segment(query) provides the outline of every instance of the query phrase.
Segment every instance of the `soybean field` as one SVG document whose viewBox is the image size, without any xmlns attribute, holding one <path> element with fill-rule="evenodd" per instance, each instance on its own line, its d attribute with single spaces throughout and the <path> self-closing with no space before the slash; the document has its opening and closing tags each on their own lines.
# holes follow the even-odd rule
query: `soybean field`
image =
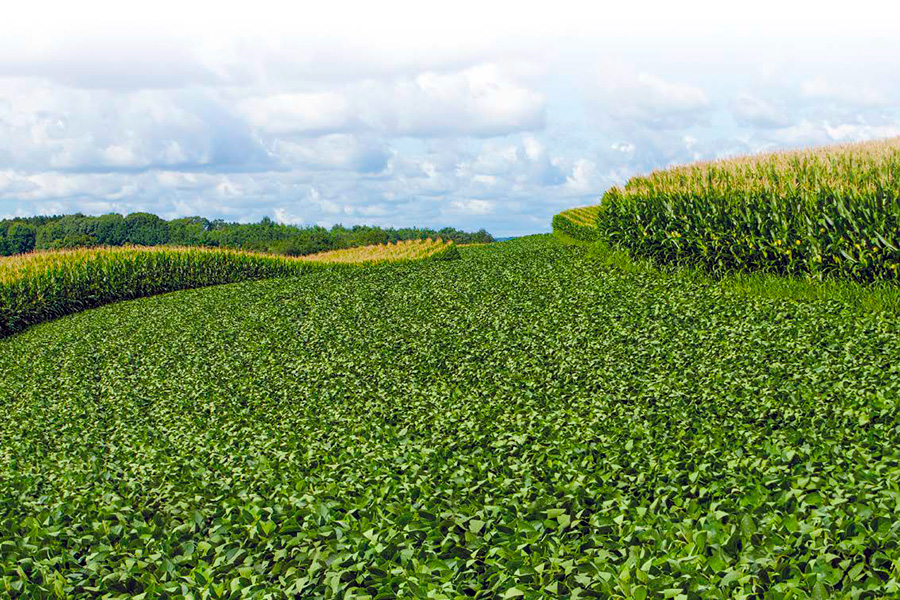
<svg viewBox="0 0 900 600">
<path fill-rule="evenodd" d="M 0 341 L 0 593 L 15 598 L 676 598 L 873 598 L 900 594 L 900 325 L 893 313 L 852 310 L 836 299 L 812 302 L 728 293 L 723 286 L 676 271 L 624 271 L 579 247 L 564 246 L 548 235 L 461 249 L 461 260 L 388 264 L 188 290 L 104 306 L 33 327 Z"/>
</svg>

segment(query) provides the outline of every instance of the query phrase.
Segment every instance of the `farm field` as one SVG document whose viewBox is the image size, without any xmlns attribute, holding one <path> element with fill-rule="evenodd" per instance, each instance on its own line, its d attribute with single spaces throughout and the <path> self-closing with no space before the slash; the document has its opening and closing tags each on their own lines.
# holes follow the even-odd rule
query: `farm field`
<svg viewBox="0 0 900 600">
<path fill-rule="evenodd" d="M 835 278 L 864 282 L 895 281 L 900 277 L 900 137 L 886 140 L 762 154 L 678 166 L 632 177 L 624 186 L 608 189 L 599 205 L 564 211 L 553 219 L 554 230 L 581 241 L 602 240 L 633 255 L 651 258 L 659 263 L 695 265 L 717 274 L 759 271 L 822 279 Z"/>
<path fill-rule="evenodd" d="M 36 252 L 9 257 L 0 257 L 0 337 L 19 331 L 31 325 L 64 315 L 116 301 L 133 299 L 177 290 L 276 277 L 299 276 L 315 268 L 329 268 L 420 260 L 445 260 L 459 257 L 453 242 L 429 238 L 329 251 L 300 257 L 292 257 L 220 248 L 145 246 L 108 247 Z"/>
<path fill-rule="evenodd" d="M 362 270 L 313 270 L 301 276 L 195 289 L 115 304 L 45 323 L 0 341 L 0 538 L 0 594 L 18 598 L 68 597 L 323 598 L 874 598 L 900 594 L 900 322 L 894 313 L 855 310 L 836 299 L 811 302 L 730 292 L 722 286 L 679 272 L 624 271 L 582 247 L 564 246 L 549 235 L 460 249 L 462 260 L 374 265 Z"/>
<path fill-rule="evenodd" d="M 600 231 L 597 226 L 597 219 L 600 209 L 599 205 L 580 207 L 567 210 L 554 216 L 552 223 L 554 231 L 564 234 L 578 241 L 587 242 L 598 240 Z"/>
</svg>

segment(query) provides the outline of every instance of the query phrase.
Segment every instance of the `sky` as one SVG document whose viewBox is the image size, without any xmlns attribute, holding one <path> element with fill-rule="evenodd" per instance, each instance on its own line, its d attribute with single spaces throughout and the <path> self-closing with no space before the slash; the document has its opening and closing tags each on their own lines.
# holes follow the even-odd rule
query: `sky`
<svg viewBox="0 0 900 600">
<path fill-rule="evenodd" d="M 42 214 L 151 212 L 167 218 L 196 215 L 250 223 L 268 216 L 282 223 L 483 228 L 500 237 L 549 231 L 552 215 L 572 206 L 596 204 L 604 191 L 636 174 L 671 165 L 746 153 L 900 135 L 900 37 L 894 32 L 900 10 L 884 2 L 721 2 L 472 2 L 265 2 L 50 2 L 35 0 L 5 11 L 0 27 L 0 218 Z"/>
</svg>

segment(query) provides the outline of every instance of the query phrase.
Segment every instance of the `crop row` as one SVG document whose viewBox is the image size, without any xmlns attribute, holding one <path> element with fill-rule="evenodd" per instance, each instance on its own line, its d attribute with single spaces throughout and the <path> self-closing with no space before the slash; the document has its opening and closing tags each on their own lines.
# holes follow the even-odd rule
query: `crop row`
<svg viewBox="0 0 900 600">
<path fill-rule="evenodd" d="M 554 216 L 552 222 L 553 229 L 574 239 L 587 242 L 599 239 L 596 223 L 597 215 L 599 211 L 599 206 L 588 206 L 570 209 L 562 212 Z"/>
<path fill-rule="evenodd" d="M 39 252 L 0 259 L 0 337 L 19 331 L 30 325 L 103 304 L 184 289 L 249 280 L 300 275 L 316 267 L 427 259 L 436 260 L 457 257 L 459 252 L 452 243 L 427 239 L 334 251 L 298 258 L 223 249 L 155 247 L 118 247 Z"/>
</svg>

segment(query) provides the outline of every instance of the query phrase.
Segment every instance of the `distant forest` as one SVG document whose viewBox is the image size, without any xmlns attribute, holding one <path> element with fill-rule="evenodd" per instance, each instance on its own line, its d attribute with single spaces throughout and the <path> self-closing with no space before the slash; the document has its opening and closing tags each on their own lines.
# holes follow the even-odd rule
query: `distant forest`
<svg viewBox="0 0 900 600">
<path fill-rule="evenodd" d="M 244 224 L 190 217 L 167 221 L 150 213 L 134 213 L 127 216 L 112 214 L 94 217 L 80 214 L 9 219 L 0 221 L 0 255 L 12 255 L 36 250 L 59 249 L 102 245 L 117 246 L 129 244 L 149 246 L 166 245 L 227 247 L 291 255 L 302 255 L 335 249 L 385 243 L 411 239 L 440 238 L 458 243 L 482 243 L 495 241 L 493 237 L 483 229 L 473 234 L 448 227 L 439 230 L 415 228 L 382 228 L 370 226 L 345 227 L 339 224 L 332 227 L 282 225 L 266 217 L 258 223 Z"/>
</svg>

